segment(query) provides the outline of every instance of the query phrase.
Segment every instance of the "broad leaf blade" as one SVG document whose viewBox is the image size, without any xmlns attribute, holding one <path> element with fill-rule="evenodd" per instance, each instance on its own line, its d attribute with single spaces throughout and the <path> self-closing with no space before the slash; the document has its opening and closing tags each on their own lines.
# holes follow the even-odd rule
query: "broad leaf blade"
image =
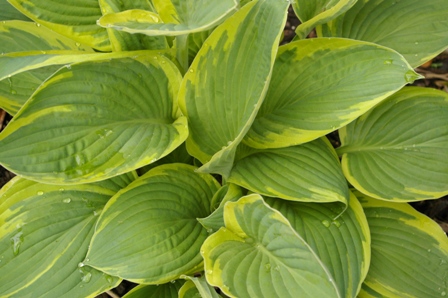
<svg viewBox="0 0 448 298">
<path fill-rule="evenodd" d="M 352 123 L 340 130 L 341 142 L 342 146 L 336 150 L 342 157 L 342 165 L 344 174 L 350 183 L 361 192 L 378 199 L 402 201 L 412 201 L 442 197 L 448 193 L 448 95 L 442 91 L 416 87 L 408 87 L 398 92 Z"/>
<path fill-rule="evenodd" d="M 302 143 L 315 139 L 349 123 L 401 88 L 419 77 L 401 55 L 387 48 L 369 43 L 353 40 L 334 38 L 317 38 L 313 39 L 302 40 L 280 47 L 274 67 L 272 78 L 268 93 L 252 126 L 243 140 L 247 145 L 257 148 L 272 148 L 285 147 Z"/>
<path fill-rule="evenodd" d="M 368 223 L 362 208 L 355 196 L 351 194 L 349 207 L 345 210 L 339 203 L 321 204 L 303 203 L 287 201 L 275 198 L 266 198 L 266 202 L 274 208 L 278 210 L 286 217 L 298 234 L 303 235 L 304 239 L 316 253 L 326 266 L 333 277 L 340 293 L 342 297 L 356 297 L 367 274 L 370 262 L 370 233 Z"/>
<path fill-rule="evenodd" d="M 0 21 L 14 20 L 31 21 L 31 20 L 21 13 L 16 9 L 6 0 L 0 0 L 0 7 L 2 8 L 0 11 Z"/>
<path fill-rule="evenodd" d="M 195 167 L 181 164 L 172 164 L 158 167 L 153 169 L 120 192 L 109 201 L 99 219 L 85 264 L 93 267 L 112 275 L 121 277 L 134 282 L 152 284 L 159 284 L 173 280 L 184 274 L 188 274 L 192 271 L 198 270 L 197 266 L 201 264 L 200 247 L 207 236 L 207 232 L 195 218 L 207 216 L 211 211 L 210 202 L 219 185 L 211 175 L 194 173 Z M 111 241 L 117 245 L 110 246 Z"/>
<path fill-rule="evenodd" d="M 103 182 L 88 185 L 66 186 L 54 186 L 42 184 L 16 177 L 1 190 L 0 209 L 0 274 L 1 278 L 0 291 L 3 295 L 23 297 L 30 296 L 39 296 L 60 297 L 64 295 L 75 297 L 87 297 L 117 286 L 120 280 L 92 269 L 77 266 L 85 257 L 99 212 L 110 198 L 122 187 L 135 179 L 131 174 Z"/>
<path fill-rule="evenodd" d="M 212 285 L 217 286 L 227 295 L 234 297 L 341 297 L 329 272 L 310 246 L 295 232 L 285 217 L 264 203 L 260 195 L 251 195 L 242 198 L 237 202 L 228 202 L 225 206 L 224 216 L 226 227 L 221 229 L 207 239 L 201 249 L 204 260 L 207 281 Z"/>
<path fill-rule="evenodd" d="M 270 78 L 278 43 L 285 21 L 288 2 L 260 0 L 249 3 L 213 31 L 207 41 L 202 47 L 184 78 L 179 96 L 179 103 L 189 122 L 190 133 L 187 143 L 187 148 L 191 154 L 200 160 L 204 165 L 201 170 L 207 172 L 219 173 L 228 176 L 233 160 L 236 148 L 252 123 L 264 97 Z"/>
<path fill-rule="evenodd" d="M 176 280 L 176 281 L 163 284 L 159 285 L 140 285 L 134 288 L 122 297 L 124 298 L 178 298 L 178 293 L 182 286 L 184 282 L 180 280 Z"/>
<path fill-rule="evenodd" d="M 412 66 L 416 67 L 431 59 L 448 47 L 448 7 L 445 0 L 430 0 L 424 1 L 416 0 L 398 1 L 376 0 L 360 0 L 349 10 L 317 31 L 319 36 L 328 36 L 343 37 L 372 42 L 391 48 L 401 53 Z"/>
<path fill-rule="evenodd" d="M 133 59 L 129 58 L 99 62 L 81 63 L 60 71 L 49 80 L 45 82 L 9 124 L 0 136 L 0 162 L 8 169 L 31 179 L 53 183 L 78 183 L 98 181 L 144 166 L 170 153 L 184 141 L 188 133 L 185 117 L 177 118 L 177 107 L 175 99 L 180 81 L 180 75 L 176 67 L 164 56 L 138 56 Z"/>
<path fill-rule="evenodd" d="M 179 298 L 186 298 L 190 297 L 193 298 L 197 297 L 208 298 L 219 298 L 221 297 L 216 291 L 213 287 L 208 284 L 204 276 L 199 277 L 181 276 L 183 278 L 187 280 L 187 281 L 183 287 L 185 289 L 179 291 Z M 192 290 L 189 283 L 193 283 L 193 285 L 196 291 Z"/>
<path fill-rule="evenodd" d="M 101 51 L 110 51 L 111 47 L 106 29 L 102 28 L 95 23 L 102 15 L 98 0 L 80 0 L 66 1 L 62 2 L 57 0 L 8 0 L 12 5 L 25 15 L 39 24 L 43 25 L 56 32 L 83 44 L 90 46 Z"/>
<path fill-rule="evenodd" d="M 237 160 L 230 174 L 228 181 L 260 194 L 273 197 L 278 197 L 289 200 L 311 202 L 333 202 L 337 201 L 347 203 L 349 196 L 348 187 L 340 167 L 340 163 L 334 150 L 326 138 L 322 138 L 302 145 L 276 149 L 256 150 L 245 154 L 244 158 Z"/>
<path fill-rule="evenodd" d="M 363 206 L 370 227 L 372 242 L 372 254 L 371 265 L 362 290 L 360 297 L 378 296 L 387 297 L 442 297 L 448 294 L 448 239 L 439 225 L 407 204 L 400 204 L 376 200 L 357 193 Z"/>
<path fill-rule="evenodd" d="M 131 33 L 142 33 L 148 35 L 159 36 L 157 35 L 173 36 L 205 31 L 215 26 L 230 14 L 235 12 L 238 2 L 234 0 L 209 1 L 205 0 L 157 0 L 153 2 L 158 15 L 153 12 L 142 10 L 134 9 L 118 13 L 108 14 L 102 17 L 98 22 L 99 25 L 108 28 L 112 28 Z"/>
<path fill-rule="evenodd" d="M 297 0 L 292 2 L 292 6 L 296 14 L 302 23 L 296 28 L 296 34 L 301 38 L 305 38 L 311 31 L 314 27 L 328 22 L 350 9 L 358 0 Z"/>
<path fill-rule="evenodd" d="M 150 49 L 152 50 L 168 48 L 168 44 L 166 38 L 162 36 L 158 37 L 152 37 L 141 34 L 131 34 L 108 27 L 105 29 L 107 30 L 113 51 L 138 50 Z M 135 8 L 151 11 L 153 11 L 152 5 L 146 0 L 133 1 L 111 0 L 99 0 L 99 2 L 103 15 L 107 14 L 116 13 L 130 9 Z"/>
</svg>

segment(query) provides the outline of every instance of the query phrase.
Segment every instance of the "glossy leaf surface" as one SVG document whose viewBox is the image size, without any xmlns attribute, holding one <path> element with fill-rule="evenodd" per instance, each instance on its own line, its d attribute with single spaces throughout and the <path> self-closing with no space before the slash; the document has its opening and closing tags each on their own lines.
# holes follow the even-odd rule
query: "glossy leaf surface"
<svg viewBox="0 0 448 298">
<path fill-rule="evenodd" d="M 360 204 L 354 195 L 351 194 L 349 206 L 346 210 L 342 204 L 334 203 L 322 204 L 302 203 L 283 200 L 276 198 L 266 198 L 266 202 L 274 208 L 278 210 L 286 217 L 298 234 L 303 235 L 304 239 L 316 253 L 328 269 L 338 288 L 341 297 L 356 297 L 361 288 L 361 285 L 366 276 L 370 262 L 370 233 L 366 217 Z"/>
<path fill-rule="evenodd" d="M 334 149 L 325 137 L 311 142 L 296 146 L 275 149 L 255 150 L 247 149 L 242 159 L 237 160 L 230 174 L 228 181 L 263 195 L 297 201 L 320 202 L 333 202 L 337 201 L 347 203 L 349 197 L 347 184 L 340 168 L 340 164 Z"/>
<path fill-rule="evenodd" d="M 353 40 L 334 38 L 315 38 L 291 43 L 280 48 L 275 64 L 271 82 L 268 92 L 253 124 L 244 139 L 245 144 L 257 148 L 275 148 L 295 145 L 313 140 L 349 123 L 386 98 L 401 88 L 419 77 L 401 55 L 389 49 L 372 44 Z"/>
<path fill-rule="evenodd" d="M 237 4 L 237 0 L 223 0 L 219 1 L 197 0 L 154 0 L 153 2 L 158 14 L 150 11 L 138 9 L 133 9 L 113 14 L 108 14 L 102 17 L 98 22 L 99 25 L 108 28 L 112 28 L 131 33 L 142 33 L 148 35 L 157 35 L 173 36 L 205 31 L 215 26 L 231 13 L 235 12 Z"/>
<path fill-rule="evenodd" d="M 131 173 L 110 180 L 88 185 L 66 186 L 53 186 L 41 184 L 17 177 L 4 186 L 0 192 L 0 274 L 1 278 L 0 289 L 2 295 L 19 297 L 36 296 L 60 297 L 64 295 L 75 297 L 85 297 L 103 292 L 118 285 L 119 279 L 90 268 L 78 267 L 79 263 L 84 259 L 99 214 L 106 203 L 117 191 L 131 182 L 135 178 Z"/>
<path fill-rule="evenodd" d="M 225 205 L 224 218 L 226 227 L 221 229 L 207 239 L 201 249 L 204 260 L 207 281 L 212 285 L 217 286 L 227 295 L 233 297 L 340 297 L 335 282 L 327 268 L 318 257 L 315 252 L 291 226 L 284 216 L 264 203 L 260 195 L 249 195 L 236 202 L 229 202 Z"/>
<path fill-rule="evenodd" d="M 25 15 L 39 24 L 48 27 L 56 32 L 72 39 L 78 42 L 92 47 L 101 51 L 110 51 L 111 47 L 106 30 L 95 23 L 102 15 L 101 9 L 97 0 L 75 0 L 71 1 L 45 0 L 8 0 L 12 5 Z"/>
<path fill-rule="evenodd" d="M 184 282 L 180 280 L 176 280 L 176 281 L 163 284 L 159 285 L 140 285 L 134 288 L 122 297 L 124 298 L 178 298 L 178 293 Z"/>
<path fill-rule="evenodd" d="M 171 164 L 154 168 L 111 199 L 106 206 L 97 224 L 88 255 L 85 263 L 106 273 L 139 283 L 156 284 L 168 282 L 177 278 L 181 275 L 198 271 L 197 266 L 201 264 L 202 259 L 199 253 L 201 246 L 208 233 L 195 218 L 204 217 L 211 213 L 211 199 L 219 186 L 217 182 L 211 175 L 194 173 L 195 167 L 181 164 Z"/>
<path fill-rule="evenodd" d="M 279 39 L 285 23 L 286 10 L 289 3 L 285 1 L 276 1 L 260 0 L 249 3 L 213 31 L 199 52 L 183 80 L 179 97 L 179 103 L 184 114 L 189 120 L 190 135 L 187 141 L 187 148 L 191 155 L 199 159 L 205 165 L 200 169 L 205 172 L 219 173 L 228 176 L 232 164 L 236 148 L 249 128 L 264 97 L 269 81 Z"/>
<path fill-rule="evenodd" d="M 370 111 L 340 130 L 341 147 L 336 150 L 342 157 L 342 165 L 344 174 L 350 183 L 360 191 L 378 199 L 402 201 L 411 201 L 435 198 L 441 197 L 448 193 L 448 95 L 441 91 L 416 87 L 408 87 L 398 92 Z"/>
<path fill-rule="evenodd" d="M 188 133 L 185 117 L 177 118 L 177 107 L 175 99 L 180 81 L 180 75 L 177 69 L 168 59 L 161 56 L 137 56 L 136 58 L 117 59 L 109 61 L 77 64 L 62 70 L 42 85 L 0 135 L 0 162 L 7 168 L 28 178 L 49 183 L 78 183 L 102 180 L 146 165 L 168 154 L 184 141 Z"/>
<path fill-rule="evenodd" d="M 360 0 L 349 10 L 317 31 L 319 36 L 326 36 L 343 37 L 372 42 L 391 48 L 401 53 L 412 66 L 416 67 L 429 60 L 448 47 L 448 24 L 447 20 L 448 6 L 445 0 L 429 0 L 425 1 L 415 0 L 400 1 L 378 0 Z"/>
<path fill-rule="evenodd" d="M 370 227 L 372 242 L 372 254 L 371 265 L 362 290 L 360 297 L 442 297 L 447 295 L 448 291 L 448 240 L 445 234 L 437 223 L 417 211 L 407 204 L 400 204 L 382 201 L 358 194 L 361 201 Z"/>
</svg>

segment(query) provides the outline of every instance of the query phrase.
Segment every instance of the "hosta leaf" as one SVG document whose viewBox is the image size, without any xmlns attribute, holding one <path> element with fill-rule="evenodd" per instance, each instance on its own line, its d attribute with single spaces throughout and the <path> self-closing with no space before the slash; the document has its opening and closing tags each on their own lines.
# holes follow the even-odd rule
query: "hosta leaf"
<svg viewBox="0 0 448 298">
<path fill-rule="evenodd" d="M 243 190 L 238 186 L 234 184 L 230 183 L 221 187 L 214 195 L 212 201 L 212 207 L 216 207 L 212 214 L 204 218 L 198 218 L 197 220 L 210 232 L 215 232 L 224 226 L 224 206 L 226 202 L 232 201 L 236 201 L 243 196 Z"/>
<path fill-rule="evenodd" d="M 134 288 L 125 295 L 124 294 L 123 298 L 178 298 L 178 293 L 184 283 L 182 280 L 176 280 L 176 281 L 163 284 L 159 285 L 140 285 Z"/>
<path fill-rule="evenodd" d="M 116 30 L 112 28 L 106 28 L 113 51 L 136 50 L 153 49 L 151 50 L 160 49 L 164 49 L 168 47 L 167 41 L 165 37 L 152 37 L 141 34 L 130 34 L 126 32 Z M 113 0 L 98 0 L 103 14 L 108 14 L 115 13 L 134 8 L 138 8 L 143 10 L 154 11 L 151 3 L 146 0 L 131 1 Z"/>
<path fill-rule="evenodd" d="M 399 1 L 377 0 L 359 0 L 350 10 L 317 30 L 319 36 L 328 36 L 343 37 L 372 42 L 391 48 L 402 54 L 411 65 L 415 67 L 427 61 L 448 47 L 448 7 L 445 0 L 429 0 L 425 1 L 415 0 Z"/>
<path fill-rule="evenodd" d="M 208 0 L 152 0 L 158 14 L 146 10 L 136 9 L 132 9 L 118 13 L 104 15 L 97 23 L 103 27 L 116 29 L 131 33 L 141 33 L 149 35 L 161 35 L 170 36 L 181 35 L 208 30 L 220 22 L 231 13 L 235 12 L 238 2 L 234 0 L 206 1 Z"/>
<path fill-rule="evenodd" d="M 352 123 L 340 130 L 341 147 L 336 150 L 342 157 L 342 165 L 345 176 L 352 185 L 360 191 L 370 196 L 380 199 L 403 201 L 410 201 L 435 198 L 448 194 L 448 95 L 441 91 L 416 87 L 408 87 L 398 92 Z"/>
<path fill-rule="evenodd" d="M 146 165 L 168 154 L 184 141 L 188 133 L 185 117 L 177 118 L 177 107 L 175 99 L 180 81 L 180 75 L 176 67 L 166 58 L 162 56 L 149 57 L 144 55 L 133 58 L 115 59 L 99 62 L 81 63 L 62 70 L 42 85 L 0 135 L 0 163 L 11 171 L 34 180 L 45 181 L 49 183 L 78 183 L 102 180 Z"/>
<path fill-rule="evenodd" d="M 12 5 L 25 15 L 39 24 L 43 25 L 56 32 L 72 39 L 101 51 L 110 51 L 111 47 L 106 29 L 96 25 L 96 22 L 102 15 L 98 0 L 80 0 L 66 1 L 62 2 L 57 0 L 8 0 Z"/>
<path fill-rule="evenodd" d="M 292 2 L 292 6 L 296 14 L 302 23 L 298 26 L 296 30 L 296 34 L 301 38 L 305 38 L 315 26 L 326 23 L 330 21 L 345 12 L 353 6 L 358 0 L 296 0 Z"/>
<path fill-rule="evenodd" d="M 18 74 L 9 78 L 0 81 L 0 107 L 11 115 L 15 115 L 18 111 L 40 85 L 49 77 L 56 72 L 59 67 L 57 66 L 48 66 L 50 67 L 41 68 Z"/>
<path fill-rule="evenodd" d="M 254 150 L 249 150 L 242 159 L 237 160 L 230 174 L 228 181 L 260 194 L 296 201 L 321 202 L 333 202 L 337 201 L 347 203 L 349 196 L 348 187 L 340 167 L 340 163 L 334 150 L 326 138 L 322 138 L 311 142 L 296 146 L 276 149 Z"/>
<path fill-rule="evenodd" d="M 302 40 L 280 47 L 275 64 L 271 82 L 268 93 L 252 126 L 243 141 L 248 145 L 257 148 L 272 148 L 285 147 L 302 143 L 315 139 L 349 123 L 386 98 L 401 88 L 419 77 L 401 55 L 389 49 L 372 44 L 359 41 L 335 38 L 316 38 L 314 39 Z"/>
<path fill-rule="evenodd" d="M 194 159 L 193 157 L 189 155 L 186 149 L 185 144 L 186 143 L 182 143 L 182 144 L 169 154 L 166 156 L 138 170 L 139 175 L 142 175 L 147 172 L 151 169 L 158 166 L 165 164 L 174 163 L 181 163 L 193 165 Z"/>
<path fill-rule="evenodd" d="M 368 224 L 362 208 L 355 196 L 351 194 L 349 207 L 342 213 L 341 204 L 336 203 L 322 204 L 317 204 L 293 202 L 274 198 L 266 198 L 266 202 L 274 208 L 278 210 L 286 217 L 293 227 L 304 239 L 316 253 L 328 269 L 335 282 L 342 297 L 355 297 L 360 290 L 363 281 L 367 273 L 370 262 L 370 234 Z"/>
<path fill-rule="evenodd" d="M 448 295 L 448 239 L 439 225 L 407 204 L 400 204 L 372 199 L 357 193 L 364 209 L 371 230 L 372 252 L 371 264 L 360 297 L 442 297 Z"/>
<path fill-rule="evenodd" d="M 300 235 L 296 233 L 284 216 L 264 203 L 260 195 L 252 195 L 241 198 L 238 202 L 228 202 L 225 206 L 224 216 L 226 227 L 211 235 L 204 243 L 201 250 L 203 256 L 207 281 L 214 286 L 218 286 L 227 295 L 233 297 L 340 297 L 335 282 L 331 277 L 330 273 L 311 247 L 304 240 Z"/>
<path fill-rule="evenodd" d="M 70 186 L 55 186 L 42 184 L 17 177 L 3 187 L 0 193 L 0 280 L 0 293 L 5 296 L 30 297 L 85 297 L 103 292 L 118 285 L 119 279 L 90 268 L 78 267 L 78 265 L 85 257 L 98 214 L 106 203 L 118 190 L 131 182 L 135 178 L 132 173 L 122 176 L 116 177 L 111 180 L 93 184 Z"/>
<path fill-rule="evenodd" d="M 85 263 L 106 273 L 139 283 L 158 284 L 173 280 L 184 274 L 192 273 L 202 261 L 199 250 L 208 233 L 195 218 L 206 216 L 211 213 L 211 198 L 220 186 L 211 175 L 194 173 L 195 167 L 181 164 L 172 164 L 158 167 L 153 169 L 120 192 L 109 201 L 99 219 Z"/>
<path fill-rule="evenodd" d="M 31 20 L 21 13 L 16 9 L 6 0 L 0 0 L 0 8 L 1 6 L 0 15 L 0 21 L 9 20 L 18 20 L 29 21 Z"/>
<path fill-rule="evenodd" d="M 260 0 L 249 3 L 213 31 L 199 52 L 184 78 L 179 95 L 179 103 L 189 122 L 190 133 L 187 143 L 187 148 L 191 155 L 199 159 L 204 164 L 201 171 L 218 173 L 228 176 L 233 160 L 236 148 L 251 124 L 260 106 L 266 92 L 279 40 L 286 18 L 287 1 L 278 1 Z"/>
<path fill-rule="evenodd" d="M 78 51 L 71 51 L 51 50 L 49 51 L 32 51 L 7 54 L 0 56 L 0 80 L 10 77 L 16 74 L 31 70 L 53 65 L 64 65 L 69 66 L 70 64 L 91 61 L 97 61 L 121 58 L 143 56 L 142 55 L 156 57 L 157 55 L 164 54 L 168 57 L 170 56 L 170 50 L 161 50 L 153 51 L 149 50 L 139 51 L 117 52 L 109 53 L 93 53 Z"/>
<path fill-rule="evenodd" d="M 190 298 L 188 297 L 195 298 L 199 297 L 206 298 L 217 298 L 221 297 L 216 291 L 213 287 L 208 284 L 204 276 L 199 277 L 181 276 L 183 278 L 187 280 L 187 281 L 184 285 L 179 292 L 179 298 Z"/>
</svg>

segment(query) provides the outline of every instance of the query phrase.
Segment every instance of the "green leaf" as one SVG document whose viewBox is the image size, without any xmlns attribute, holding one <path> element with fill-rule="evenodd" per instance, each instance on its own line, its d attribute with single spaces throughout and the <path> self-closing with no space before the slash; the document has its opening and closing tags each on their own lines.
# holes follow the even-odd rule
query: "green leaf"
<svg viewBox="0 0 448 298">
<path fill-rule="evenodd" d="M 178 117 L 177 105 L 175 99 L 181 78 L 176 66 L 163 56 L 152 56 L 143 55 L 128 58 L 77 64 L 63 69 L 42 85 L 0 135 L 0 163 L 11 171 L 33 180 L 44 181 L 48 183 L 67 184 L 91 182 L 105 179 L 144 166 L 170 153 L 186 139 L 188 131 L 185 117 Z"/>
<path fill-rule="evenodd" d="M 360 203 L 352 193 L 350 199 L 350 203 L 346 211 L 340 203 L 318 204 L 294 202 L 273 198 L 266 198 L 266 202 L 274 208 L 280 211 L 288 220 L 299 235 L 303 235 L 304 239 L 316 253 L 328 269 L 338 288 L 341 297 L 356 297 L 367 274 L 370 262 L 370 235 L 368 223 Z"/>
<path fill-rule="evenodd" d="M 118 285 L 119 279 L 91 269 L 77 266 L 85 257 L 97 217 L 108 200 L 122 187 L 127 185 L 135 178 L 134 174 L 127 174 L 108 181 L 86 185 L 68 186 L 46 185 L 16 177 L 3 187 L 0 193 L 0 272 L 1 279 L 0 292 L 4 296 L 27 297 L 63 297 L 85 297 L 103 292 Z"/>
<path fill-rule="evenodd" d="M 140 285 L 134 288 L 125 295 L 124 294 L 123 298 L 178 298 L 178 293 L 185 281 L 180 280 L 176 280 L 176 281 L 163 284 L 159 285 Z"/>
<path fill-rule="evenodd" d="M 314 27 L 328 22 L 350 9 L 358 0 L 296 0 L 292 2 L 292 6 L 296 14 L 302 23 L 297 27 L 296 32 L 299 38 L 303 39 L 309 34 Z"/>
<path fill-rule="evenodd" d="M 191 155 L 200 160 L 204 165 L 200 170 L 206 172 L 220 173 L 227 178 L 233 161 L 236 148 L 252 123 L 266 93 L 281 33 L 286 20 L 286 12 L 289 2 L 285 1 L 279 1 L 260 0 L 250 2 L 213 31 L 201 49 L 184 77 L 179 95 L 179 103 L 183 112 L 188 117 L 190 134 L 187 140 L 187 148 Z"/>
<path fill-rule="evenodd" d="M 275 149 L 258 150 L 247 148 L 243 158 L 237 160 L 230 174 L 228 181 L 260 194 L 273 197 L 278 197 L 289 200 L 311 202 L 333 202 L 338 201 L 347 204 L 349 196 L 348 187 L 340 166 L 336 153 L 326 138 L 322 138 L 311 142 L 297 146 Z"/>
<path fill-rule="evenodd" d="M 184 285 L 179 292 L 179 298 L 195 298 L 199 297 L 206 298 L 220 298 L 221 296 L 217 293 L 215 289 L 206 282 L 205 276 L 197 277 L 184 276 L 180 276 L 188 281 Z M 195 288 L 192 288 L 192 284 L 193 286 Z"/>
<path fill-rule="evenodd" d="M 224 226 L 224 206 L 226 202 L 232 201 L 236 201 L 243 196 L 243 190 L 238 186 L 234 184 L 230 183 L 221 187 L 214 195 L 212 199 L 212 207 L 218 206 L 210 215 L 204 218 L 198 218 L 197 220 L 210 232 L 215 232 Z"/>
<path fill-rule="evenodd" d="M 201 263 L 200 248 L 208 233 L 195 218 L 206 216 L 211 213 L 211 198 L 220 186 L 211 175 L 194 173 L 195 167 L 181 164 L 172 164 L 158 167 L 153 169 L 120 192 L 109 201 L 99 219 L 90 247 L 85 264 L 105 272 L 137 283 L 158 284 L 177 279 L 180 275 L 194 272 Z"/>
<path fill-rule="evenodd" d="M 106 29 L 101 27 L 96 24 L 97 20 L 102 16 L 101 10 L 97 0 L 80 0 L 66 1 L 62 2 L 57 0 L 8 0 L 12 5 L 22 13 L 39 24 L 45 26 L 54 31 L 78 42 L 89 46 L 101 51 L 110 51 L 111 47 Z"/>
<path fill-rule="evenodd" d="M 21 13 L 16 9 L 6 0 L 0 0 L 0 8 L 1 6 L 0 15 L 0 21 L 11 20 L 18 20 L 29 21 L 31 20 Z"/>
<path fill-rule="evenodd" d="M 271 83 L 267 95 L 253 124 L 244 139 L 244 144 L 257 148 L 268 148 L 285 147 L 307 142 L 313 140 L 349 123 L 407 84 L 420 77 L 403 58 L 400 54 L 387 48 L 365 42 L 336 38 L 313 38 L 315 39 L 302 40 L 280 47 L 273 71 Z"/>
<path fill-rule="evenodd" d="M 152 37 L 141 34 L 130 34 L 126 32 L 116 30 L 112 28 L 105 28 L 107 30 L 113 51 L 137 50 L 152 49 L 150 50 L 160 49 L 164 49 L 168 47 L 168 44 L 166 38 L 162 36 L 158 37 Z M 115 13 L 134 8 L 138 8 L 144 10 L 153 11 L 152 5 L 146 0 L 131 1 L 113 0 L 98 0 L 103 14 L 108 14 Z"/>
<path fill-rule="evenodd" d="M 399 1 L 377 0 L 359 0 L 350 10 L 317 30 L 319 36 L 328 36 L 343 37 L 376 43 L 393 49 L 401 53 L 412 66 L 416 67 L 431 59 L 448 47 L 448 7 L 445 0 L 429 0 L 425 1 L 415 0 Z"/>
<path fill-rule="evenodd" d="M 234 13 L 238 4 L 237 0 L 222 0 L 218 1 L 198 0 L 153 0 L 154 5 L 159 14 L 150 11 L 138 9 L 132 9 L 118 13 L 107 14 L 98 21 L 98 24 L 106 28 L 112 28 L 131 33 L 141 33 L 156 36 L 160 35 L 169 36 L 174 36 L 203 31 L 210 29 L 218 24 L 230 14 Z"/>
<path fill-rule="evenodd" d="M 336 150 L 342 157 L 342 165 L 344 174 L 350 183 L 361 192 L 378 199 L 405 201 L 412 201 L 442 197 L 448 193 L 448 94 L 437 90 L 415 87 L 407 87 L 395 94 L 355 121 L 340 130 L 341 147 Z"/>
<path fill-rule="evenodd" d="M 328 270 L 313 250 L 300 235 L 296 233 L 287 220 L 281 213 L 269 207 L 259 195 L 250 195 L 242 198 L 237 202 L 228 202 L 225 206 L 224 216 L 226 228 L 222 228 L 216 233 L 207 238 L 200 251 L 204 258 L 206 277 L 209 284 L 219 287 L 227 296 L 236 297 L 340 297 L 335 283 Z"/>
<path fill-rule="evenodd" d="M 385 297 L 442 297 L 448 295 L 448 240 L 445 234 L 437 223 L 417 211 L 407 204 L 400 204 L 382 201 L 367 197 L 357 192 L 367 217 L 371 233 L 372 243 L 372 256 L 370 269 L 364 283 L 360 297 L 380 296 Z"/>
</svg>

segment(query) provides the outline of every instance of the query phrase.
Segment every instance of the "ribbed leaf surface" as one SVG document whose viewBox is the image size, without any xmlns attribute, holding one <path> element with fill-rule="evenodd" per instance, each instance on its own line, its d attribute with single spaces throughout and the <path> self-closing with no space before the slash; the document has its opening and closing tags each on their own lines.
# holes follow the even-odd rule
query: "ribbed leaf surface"
<svg viewBox="0 0 448 298">
<path fill-rule="evenodd" d="M 159 285 L 140 285 L 134 288 L 122 297 L 124 298 L 179 298 L 178 293 L 182 286 L 184 282 L 180 280 L 176 280 L 176 281 L 163 284 Z"/>
<path fill-rule="evenodd" d="M 448 47 L 448 6 L 445 0 L 428 0 L 424 1 L 418 0 L 395 1 L 383 0 L 359 0 L 353 7 L 344 14 L 317 30 L 319 36 L 328 36 L 343 37 L 373 42 L 393 49 L 402 54 L 413 67 L 417 67 L 438 54 Z"/>
<path fill-rule="evenodd" d="M 205 270 L 207 280 L 211 285 L 218 286 L 227 296 L 235 297 L 341 297 L 329 271 L 318 257 L 315 252 L 291 226 L 284 216 L 264 203 L 260 195 L 252 195 L 241 198 L 238 202 L 228 202 L 225 206 L 224 216 L 226 227 L 211 235 L 205 242 L 201 249 L 204 260 Z"/>
<path fill-rule="evenodd" d="M 275 63 L 271 82 L 268 93 L 252 126 L 243 140 L 247 145 L 257 148 L 275 148 L 295 145 L 313 140 L 349 123 L 386 98 L 401 88 L 419 77 L 401 55 L 392 50 L 369 43 L 352 40 L 333 38 L 317 38 L 294 42 L 281 47 Z"/>
<path fill-rule="evenodd" d="M 349 207 L 344 211 L 343 205 L 337 203 L 319 204 L 293 202 L 274 198 L 266 198 L 266 202 L 274 208 L 278 210 L 286 217 L 298 234 L 303 235 L 304 239 L 316 253 L 328 269 L 335 282 L 342 297 L 356 297 L 361 288 L 362 283 L 367 274 L 370 262 L 370 234 L 368 224 L 362 208 L 355 196 L 351 194 Z"/>
<path fill-rule="evenodd" d="M 106 29 L 101 27 L 96 24 L 97 20 L 102 16 L 102 14 L 98 0 L 75 0 L 69 1 L 47 0 L 8 0 L 12 5 L 29 18 L 59 33 L 76 41 L 92 47 L 101 51 L 110 51 L 111 47 Z"/>
<path fill-rule="evenodd" d="M 110 61 L 82 63 L 64 69 L 44 83 L 0 135 L 0 161 L 2 165 L 14 172 L 33 179 L 50 183 L 78 183 L 102 180 L 146 165 L 168 154 L 183 142 L 187 135 L 187 124 L 184 116 L 177 119 L 177 107 L 175 99 L 180 81 L 180 75 L 176 67 L 168 59 L 161 56 L 149 56 L 144 55 L 133 58 L 114 59 Z"/>
<path fill-rule="evenodd" d="M 213 31 L 207 41 L 202 47 L 184 78 L 179 96 L 179 103 L 189 122 L 190 134 L 186 144 L 189 152 L 203 163 L 202 171 L 218 173 L 228 176 L 232 164 L 236 148 L 249 128 L 264 97 L 269 81 L 278 43 L 285 21 L 288 1 L 276 1 L 260 0 L 249 3 Z"/>
<path fill-rule="evenodd" d="M 407 204 L 400 204 L 372 199 L 358 193 L 369 224 L 372 241 L 372 256 L 370 268 L 362 289 L 360 297 L 443 297 L 448 295 L 448 240 L 445 234 L 437 223 L 417 211 Z"/>
<path fill-rule="evenodd" d="M 218 189 L 219 185 L 211 175 L 194 173 L 195 167 L 181 164 L 171 164 L 154 168 L 111 199 L 106 206 L 98 222 L 85 263 L 106 273 L 139 283 L 156 284 L 168 282 L 177 278 L 181 275 L 199 271 L 198 265 L 202 262 L 200 248 L 208 233 L 195 218 L 204 217 L 211 213 L 211 198 Z"/>
<path fill-rule="evenodd" d="M 347 203 L 349 196 L 347 183 L 341 170 L 338 158 L 331 145 L 325 137 L 311 142 L 296 146 L 276 149 L 250 150 L 245 157 L 236 162 L 229 177 L 228 181 L 260 194 L 296 201 L 319 202 L 333 202 L 337 201 Z"/>
<path fill-rule="evenodd" d="M 117 13 L 111 13 L 104 16 L 99 20 L 98 24 L 107 28 L 112 28 L 131 33 L 142 33 L 148 35 L 161 35 L 170 36 L 181 35 L 208 30 L 220 22 L 231 13 L 235 12 L 238 2 L 235 0 L 222 0 L 218 1 L 202 0 L 152 0 L 158 14 L 150 11 L 138 9 L 132 9 Z"/>
<path fill-rule="evenodd" d="M 441 91 L 416 87 L 408 87 L 398 92 L 355 121 L 340 130 L 341 142 L 342 146 L 336 150 L 342 157 L 342 165 L 344 174 L 350 183 L 360 191 L 373 197 L 380 199 L 403 201 L 410 201 L 435 198 L 448 194 L 448 95 Z"/>
<path fill-rule="evenodd" d="M 183 276 L 180 278 L 185 278 L 187 281 L 179 291 L 179 298 L 195 298 L 200 297 L 215 298 L 219 298 L 221 297 L 216 291 L 213 287 L 208 284 L 204 276 L 198 277 Z"/>
<path fill-rule="evenodd" d="M 66 186 L 53 186 L 41 184 L 16 177 L 0 190 L 0 293 L 5 296 L 26 297 L 85 297 L 98 294 L 119 284 L 119 279 L 90 268 L 78 267 L 78 265 L 85 257 L 97 217 L 109 198 L 134 179 L 134 175 L 128 174 L 110 180 L 88 185 Z"/>
<path fill-rule="evenodd" d="M 0 0 L 0 8 L 1 6 L 0 15 L 0 21 L 9 20 L 15 20 L 32 21 L 16 9 L 6 0 Z"/>
</svg>

